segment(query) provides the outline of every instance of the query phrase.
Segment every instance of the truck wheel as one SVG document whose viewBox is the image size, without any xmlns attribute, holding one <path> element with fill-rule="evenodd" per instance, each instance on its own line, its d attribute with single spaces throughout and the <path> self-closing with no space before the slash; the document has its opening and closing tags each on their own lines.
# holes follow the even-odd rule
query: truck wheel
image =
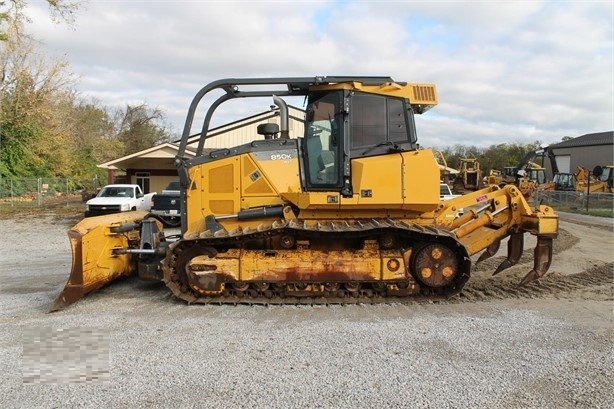
<svg viewBox="0 0 614 409">
<path fill-rule="evenodd" d="M 176 227 L 180 226 L 181 222 L 181 219 L 179 218 L 170 218 L 172 219 L 168 219 L 164 220 L 164 223 L 169 227 Z"/>
</svg>

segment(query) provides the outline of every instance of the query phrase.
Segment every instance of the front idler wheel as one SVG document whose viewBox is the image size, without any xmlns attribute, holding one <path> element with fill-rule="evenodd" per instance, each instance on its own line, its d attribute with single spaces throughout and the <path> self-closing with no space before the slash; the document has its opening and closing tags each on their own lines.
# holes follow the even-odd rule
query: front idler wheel
<svg viewBox="0 0 614 409">
<path fill-rule="evenodd" d="M 418 249 L 413 255 L 411 266 L 412 273 L 415 279 L 426 286 L 432 288 L 443 288 L 449 286 L 453 282 L 459 271 L 459 262 L 455 253 L 449 248 L 443 244 L 435 243 L 433 244 L 428 244 Z"/>
</svg>

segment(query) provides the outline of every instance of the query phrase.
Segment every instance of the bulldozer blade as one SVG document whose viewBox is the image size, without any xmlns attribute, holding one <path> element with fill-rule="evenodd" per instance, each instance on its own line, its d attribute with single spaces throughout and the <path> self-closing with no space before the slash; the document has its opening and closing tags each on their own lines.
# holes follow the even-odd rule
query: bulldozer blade
<svg viewBox="0 0 614 409">
<path fill-rule="evenodd" d="M 504 270 L 518 263 L 521 257 L 523 251 L 524 243 L 524 233 L 512 233 L 508 241 L 507 257 L 497 268 L 494 272 L 493 276 L 498 274 Z"/>
<path fill-rule="evenodd" d="M 476 265 L 485 260 L 495 255 L 498 251 L 500 247 L 500 240 L 497 240 L 497 241 L 488 246 L 485 251 L 481 254 L 476 263 Z"/>
<path fill-rule="evenodd" d="M 122 276 L 129 275 L 135 270 L 132 254 L 114 254 L 113 249 L 128 247 L 128 240 L 136 238 L 130 236 L 138 235 L 138 232 L 132 229 L 117 229 L 121 226 L 133 225 L 143 219 L 148 212 L 138 211 L 137 212 L 121 213 L 88 218 L 84 219 L 69 230 L 68 235 L 72 250 L 72 266 L 69 278 L 63 290 L 58 296 L 48 312 L 52 312 L 60 310 L 82 298 L 87 294 Z"/>
<path fill-rule="evenodd" d="M 537 244 L 534 250 L 534 267 L 520 282 L 517 286 L 523 286 L 544 276 L 548 270 L 550 266 L 552 258 L 552 238 L 548 237 L 538 236 Z"/>
</svg>

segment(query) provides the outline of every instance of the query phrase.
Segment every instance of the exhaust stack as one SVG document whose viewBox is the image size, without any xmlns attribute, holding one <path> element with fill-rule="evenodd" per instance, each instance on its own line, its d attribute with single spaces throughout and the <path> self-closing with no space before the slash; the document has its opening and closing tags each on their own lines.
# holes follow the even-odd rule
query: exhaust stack
<svg viewBox="0 0 614 409">
<path fill-rule="evenodd" d="M 281 133 L 280 134 L 280 138 L 285 139 L 289 139 L 289 119 L 288 108 L 286 102 L 281 98 L 275 95 L 273 95 L 274 104 L 280 108 L 280 124 L 281 122 L 280 129 Z"/>
</svg>

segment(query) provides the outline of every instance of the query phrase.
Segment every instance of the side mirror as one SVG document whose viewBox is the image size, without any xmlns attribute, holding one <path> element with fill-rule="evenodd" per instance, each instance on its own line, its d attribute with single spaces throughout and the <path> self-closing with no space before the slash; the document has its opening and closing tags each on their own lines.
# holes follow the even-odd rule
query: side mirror
<svg viewBox="0 0 614 409">
<path fill-rule="evenodd" d="M 262 123 L 264 124 L 259 124 L 257 127 L 257 133 L 264 136 L 266 140 L 267 139 L 273 139 L 278 132 L 279 134 L 279 125 L 276 123 Z"/>
</svg>

